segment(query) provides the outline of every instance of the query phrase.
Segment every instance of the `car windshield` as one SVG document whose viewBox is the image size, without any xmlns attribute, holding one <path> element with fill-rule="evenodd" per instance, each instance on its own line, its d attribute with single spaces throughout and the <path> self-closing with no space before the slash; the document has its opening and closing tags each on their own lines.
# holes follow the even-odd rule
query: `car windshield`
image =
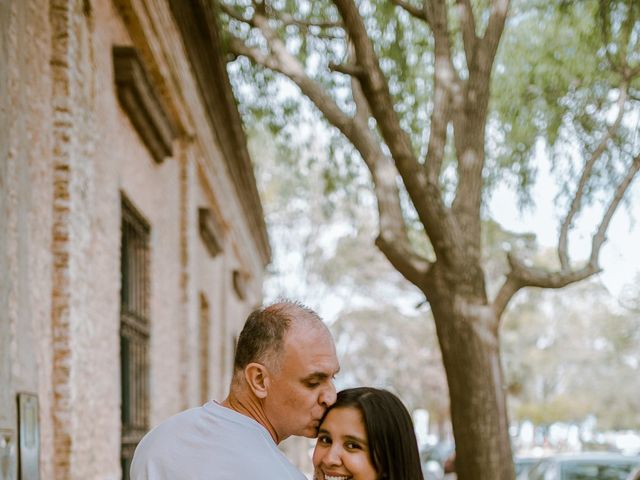
<svg viewBox="0 0 640 480">
<path fill-rule="evenodd" d="M 516 458 L 514 461 L 515 472 L 517 476 L 529 470 L 536 464 L 538 460 L 529 458 L 521 459 Z"/>
<path fill-rule="evenodd" d="M 598 464 L 578 462 L 572 463 L 568 462 L 562 465 L 562 480 L 625 480 L 635 465 L 634 463 L 617 463 Z"/>
</svg>

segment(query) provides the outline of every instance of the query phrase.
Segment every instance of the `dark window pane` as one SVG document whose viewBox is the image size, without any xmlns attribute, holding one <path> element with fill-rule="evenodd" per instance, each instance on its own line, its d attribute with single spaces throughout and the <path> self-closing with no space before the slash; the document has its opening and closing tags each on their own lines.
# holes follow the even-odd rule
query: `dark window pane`
<svg viewBox="0 0 640 480">
<path fill-rule="evenodd" d="M 121 460 L 123 479 L 128 480 L 131 460 L 136 446 L 148 428 L 148 417 L 149 373 L 148 365 L 149 321 L 147 317 L 148 308 L 149 276 L 148 254 L 149 236 L 149 228 L 147 224 L 127 199 L 122 198 L 121 288 L 120 343 L 121 349 L 121 419 L 122 423 Z"/>
</svg>

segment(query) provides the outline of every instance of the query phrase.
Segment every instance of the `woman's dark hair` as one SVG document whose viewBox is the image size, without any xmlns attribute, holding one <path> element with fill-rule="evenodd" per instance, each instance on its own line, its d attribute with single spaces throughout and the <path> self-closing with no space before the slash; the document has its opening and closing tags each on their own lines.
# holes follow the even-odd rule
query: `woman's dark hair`
<svg viewBox="0 0 640 480">
<path fill-rule="evenodd" d="M 373 465 L 378 473 L 380 479 L 389 480 L 423 480 L 423 476 L 415 433 L 410 415 L 403 403 L 397 396 L 386 390 L 368 387 L 360 387 L 342 390 L 338 393 L 336 401 L 325 413 L 323 421 L 329 411 L 338 408 L 355 408 L 359 410 L 363 417 L 369 448 L 369 454 Z"/>
</svg>

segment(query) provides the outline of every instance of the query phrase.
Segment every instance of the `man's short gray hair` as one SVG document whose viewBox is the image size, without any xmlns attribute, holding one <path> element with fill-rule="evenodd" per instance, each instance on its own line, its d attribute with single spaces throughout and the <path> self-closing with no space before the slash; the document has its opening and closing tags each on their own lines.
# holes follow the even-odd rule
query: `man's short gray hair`
<svg viewBox="0 0 640 480">
<path fill-rule="evenodd" d="M 284 300 L 254 311 L 248 316 L 237 342 L 234 364 L 234 372 L 243 371 L 247 365 L 253 362 L 261 363 L 276 369 L 280 368 L 279 360 L 284 349 L 285 335 L 295 321 L 304 320 L 319 326 L 325 326 L 317 313 L 301 303 L 288 300 Z"/>
</svg>

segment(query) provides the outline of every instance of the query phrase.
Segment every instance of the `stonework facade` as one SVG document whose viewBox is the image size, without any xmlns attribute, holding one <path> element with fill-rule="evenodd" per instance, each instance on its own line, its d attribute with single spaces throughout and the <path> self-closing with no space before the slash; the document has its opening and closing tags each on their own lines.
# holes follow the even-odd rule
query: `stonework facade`
<svg viewBox="0 0 640 480">
<path fill-rule="evenodd" d="M 0 0 L 0 341 L 0 480 L 26 478 L 30 462 L 24 438 L 24 418 L 17 406 L 17 395 L 24 392 L 37 400 L 38 475 L 42 479 L 122 479 L 123 414 L 123 282 L 140 277 L 141 291 L 136 291 L 147 313 L 144 355 L 131 364 L 148 371 L 140 383 L 146 391 L 140 404 L 148 428 L 184 408 L 200 404 L 204 398 L 224 398 L 230 378 L 235 339 L 249 311 L 262 302 L 262 276 L 270 254 L 261 208 L 239 118 L 225 71 L 213 2 L 201 0 Z M 142 270 L 132 270 L 127 257 L 139 251 L 123 252 L 123 210 L 129 204 L 148 229 Z M 131 53 L 129 68 L 117 64 L 118 52 Z"/>
</svg>

